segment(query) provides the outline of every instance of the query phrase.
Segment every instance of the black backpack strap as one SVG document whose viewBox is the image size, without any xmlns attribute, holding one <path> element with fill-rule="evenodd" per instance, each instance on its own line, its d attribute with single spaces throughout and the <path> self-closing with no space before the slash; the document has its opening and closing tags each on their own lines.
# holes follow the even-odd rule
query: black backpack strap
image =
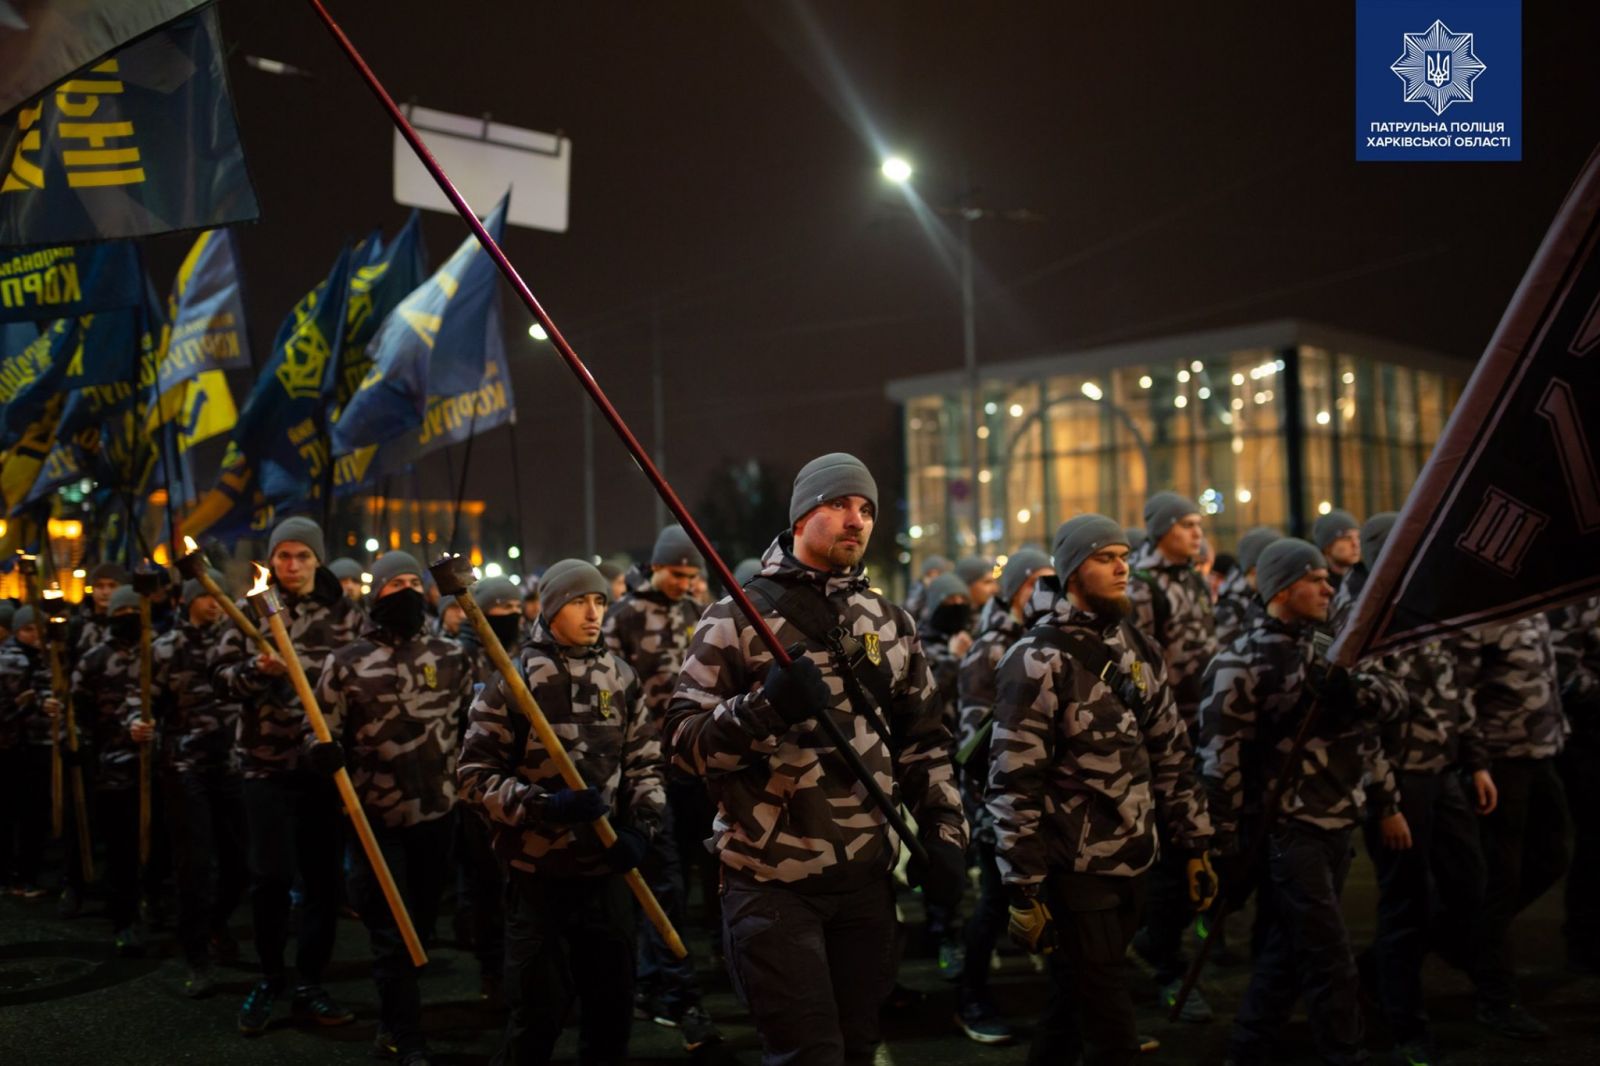
<svg viewBox="0 0 1600 1066">
<path fill-rule="evenodd" d="M 783 583 L 768 577 L 756 577 L 744 586 L 762 607 L 781 616 L 812 642 L 828 653 L 853 708 L 867 720 L 894 755 L 900 750 L 887 723 L 888 708 L 892 700 L 891 677 L 881 666 L 871 661 L 864 642 L 844 628 L 835 609 L 822 592 L 806 583 Z"/>
<path fill-rule="evenodd" d="M 1039 625 L 1030 629 L 1027 635 L 1061 652 L 1108 685 L 1120 701 L 1142 722 L 1146 717 L 1150 706 L 1146 699 L 1145 671 L 1140 670 L 1137 678 L 1120 669 L 1117 656 L 1099 636 L 1084 628 L 1066 630 L 1050 625 Z M 1130 647 L 1138 647 L 1130 638 Z M 1125 640 L 1131 636 L 1124 632 Z"/>
<path fill-rule="evenodd" d="M 1169 639 L 1168 630 L 1172 617 L 1171 604 L 1167 597 L 1165 590 L 1154 570 L 1139 569 L 1132 572 L 1131 577 L 1145 585 L 1150 591 L 1154 631 L 1151 635 L 1160 647 L 1165 647 Z"/>
</svg>

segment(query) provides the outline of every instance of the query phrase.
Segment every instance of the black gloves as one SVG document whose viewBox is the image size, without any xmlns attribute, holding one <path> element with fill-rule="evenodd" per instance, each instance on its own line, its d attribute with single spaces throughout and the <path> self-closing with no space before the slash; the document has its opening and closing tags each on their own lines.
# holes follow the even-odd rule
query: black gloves
<svg viewBox="0 0 1600 1066">
<path fill-rule="evenodd" d="M 545 823 L 559 825 L 577 825 L 593 822 L 609 813 L 609 806 L 598 789 L 588 788 L 577 790 L 564 788 L 547 794 L 536 805 L 535 815 L 537 820 Z"/>
<path fill-rule="evenodd" d="M 639 830 L 631 826 L 614 826 L 617 837 L 617 841 L 602 853 L 602 861 L 613 873 L 623 873 L 636 868 L 643 862 L 648 852 L 649 844 L 648 838 Z"/>
<path fill-rule="evenodd" d="M 1328 672 L 1317 689 L 1317 695 L 1323 704 L 1324 710 L 1331 718 L 1342 721 L 1355 714 L 1358 708 L 1359 689 L 1348 669 L 1341 667 L 1333 667 Z"/>
<path fill-rule="evenodd" d="M 921 885 L 926 902 L 952 910 L 958 907 L 967 884 L 966 861 L 965 850 L 941 838 L 936 837 L 923 843 L 928 856 L 926 866 L 913 857 L 907 871 L 908 880 L 914 885 Z"/>
<path fill-rule="evenodd" d="M 804 655 L 793 657 L 791 665 L 785 668 L 775 662 L 769 670 L 761 692 L 766 701 L 789 726 L 813 717 L 827 707 L 831 698 L 828 688 L 817 665 Z"/>
<path fill-rule="evenodd" d="M 336 742 L 315 742 L 306 752 L 305 761 L 312 771 L 322 776 L 333 777 L 345 764 L 341 747 Z"/>
</svg>

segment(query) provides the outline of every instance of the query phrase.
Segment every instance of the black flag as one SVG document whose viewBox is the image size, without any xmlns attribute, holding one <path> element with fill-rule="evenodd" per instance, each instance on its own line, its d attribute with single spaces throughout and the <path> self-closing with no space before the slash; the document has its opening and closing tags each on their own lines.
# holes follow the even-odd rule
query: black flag
<svg viewBox="0 0 1600 1066">
<path fill-rule="evenodd" d="M 1564 201 L 1408 499 L 1331 655 L 1341 664 L 1423 642 L 1460 628 L 1510 620 L 1600 592 L 1600 464 L 1593 445 L 1600 442 L 1600 152 L 1597 148 Z"/>
</svg>

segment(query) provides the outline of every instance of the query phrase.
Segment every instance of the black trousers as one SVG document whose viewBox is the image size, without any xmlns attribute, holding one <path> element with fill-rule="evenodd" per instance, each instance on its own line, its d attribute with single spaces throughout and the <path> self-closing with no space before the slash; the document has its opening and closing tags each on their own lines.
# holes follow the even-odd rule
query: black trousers
<svg viewBox="0 0 1600 1066">
<path fill-rule="evenodd" d="M 640 990 L 658 999 L 665 1010 L 674 1015 L 686 1008 L 700 1004 L 700 992 L 690 957 L 679 959 L 668 948 L 652 924 L 646 921 L 639 923 L 637 958 L 637 983 Z M 684 929 L 686 909 L 686 888 L 675 834 L 676 812 L 669 804 L 663 815 L 665 823 L 653 838 L 640 872 L 675 928 Z"/>
<path fill-rule="evenodd" d="M 1141 944 L 1154 968 L 1157 983 L 1166 985 L 1183 977 L 1188 967 L 1183 945 L 1183 937 L 1196 915 L 1187 884 L 1187 858 L 1168 841 L 1162 828 L 1160 856 L 1148 873 Z"/>
<path fill-rule="evenodd" d="M 1600 969 L 1600 729 L 1576 730 L 1557 762 L 1574 825 L 1573 850 L 1565 888 L 1565 920 L 1564 931 L 1569 959 Z M 1600 706 L 1584 709 L 1600 719 Z"/>
<path fill-rule="evenodd" d="M 1047 1003 L 1036 1027 L 1028 1058 L 1029 1066 L 1058 1066 L 1083 1060 L 1084 1066 L 1127 1066 L 1139 1056 L 1134 1010 L 1126 978 L 1125 954 L 1138 925 L 1148 876 L 1120 877 L 1071 873 L 1050 875 L 1046 882 L 1046 900 L 1057 928 L 1060 947 L 1047 958 L 1049 986 Z"/>
<path fill-rule="evenodd" d="M 1495 1006 L 1515 1000 L 1514 952 L 1509 931 L 1516 916 L 1557 882 L 1566 869 L 1567 803 L 1554 759 L 1496 759 L 1490 769 L 1500 796 L 1496 810 L 1478 821 L 1487 871 L 1485 902 L 1479 916 L 1476 940 L 1478 954 L 1471 971 L 1480 999 Z"/>
<path fill-rule="evenodd" d="M 0 752 L 0 885 L 8 880 L 19 886 L 38 886 L 50 825 L 50 747 L 22 742 Z M 71 812 L 64 804 L 70 802 L 69 789 L 63 785 L 64 812 Z"/>
<path fill-rule="evenodd" d="M 699 885 L 704 907 L 704 928 L 708 931 L 720 931 L 720 862 L 707 846 L 707 841 L 712 837 L 715 806 L 710 799 L 703 781 L 697 779 L 673 780 L 670 774 L 666 787 L 669 804 L 673 813 L 672 834 L 676 842 L 684 889 L 683 907 L 687 911 L 693 887 Z"/>
<path fill-rule="evenodd" d="M 1243 1064 L 1273 1061 L 1273 1046 L 1297 999 L 1303 994 L 1318 1053 L 1327 1064 L 1365 1062 L 1357 969 L 1340 909 L 1340 896 L 1351 861 L 1351 830 L 1322 831 L 1298 822 L 1275 827 L 1267 846 L 1270 880 L 1259 894 L 1257 906 L 1271 908 L 1264 922 L 1250 981 L 1229 1038 L 1230 1057 Z"/>
<path fill-rule="evenodd" d="M 724 950 L 735 989 L 751 1013 L 762 1042 L 764 1066 L 834 1066 L 846 1060 L 869 1060 L 879 1040 L 879 1007 L 893 986 L 893 943 L 895 928 L 892 886 L 887 875 L 851 892 L 803 893 L 725 873 L 722 900 Z"/>
<path fill-rule="evenodd" d="M 991 957 L 997 943 L 1008 924 L 1008 899 L 996 859 L 994 842 L 979 838 L 974 844 L 980 875 L 980 894 L 974 911 L 963 925 L 965 961 L 960 984 L 962 1002 L 980 1001 L 988 995 Z"/>
<path fill-rule="evenodd" d="M 351 840 L 348 845 L 349 894 L 368 931 L 373 960 L 372 972 L 379 995 L 380 1028 L 391 1035 L 401 1053 L 422 1046 L 421 1003 L 418 975 L 377 877 L 359 841 Z M 374 822 L 372 829 L 382 854 L 419 936 L 434 925 L 445 883 L 451 873 L 450 846 L 454 828 L 450 817 L 441 817 L 411 826 L 389 827 Z"/>
<path fill-rule="evenodd" d="M 1401 812 L 1406 818 L 1414 843 L 1410 849 L 1398 852 L 1384 847 L 1376 820 L 1364 825 L 1365 843 L 1378 873 L 1379 897 L 1377 930 L 1372 949 L 1377 970 L 1380 1005 L 1397 1041 L 1420 1039 L 1427 1029 L 1421 973 L 1427 951 L 1438 950 L 1445 959 L 1459 965 L 1469 964 L 1472 933 L 1484 898 L 1485 872 L 1476 816 L 1457 773 L 1448 771 L 1441 773 L 1399 773 Z"/>
<path fill-rule="evenodd" d="M 455 853 L 459 875 L 457 886 L 457 909 L 465 908 L 473 942 L 473 949 L 482 977 L 498 978 L 503 974 L 505 929 L 503 902 L 505 889 L 503 868 L 493 849 L 488 825 L 482 816 L 463 806 L 457 806 L 453 816 L 457 824 Z"/>
<path fill-rule="evenodd" d="M 505 987 L 509 1013 L 505 1044 L 492 1061 L 499 1066 L 542 1066 L 548 1062 L 574 998 L 578 1001 L 579 1066 L 622 1064 L 626 1059 L 633 1010 L 634 902 L 622 876 L 578 877 L 543 877 L 512 870 L 507 881 Z"/>
<path fill-rule="evenodd" d="M 291 915 L 290 891 L 298 874 L 304 892 L 297 935 L 296 969 L 304 983 L 319 984 L 333 949 L 338 913 L 345 818 L 335 787 L 329 779 L 298 772 L 243 780 L 242 792 L 249 834 L 247 855 L 251 881 L 250 889 L 256 951 L 266 980 L 281 984 L 286 976 L 285 954 Z"/>
<path fill-rule="evenodd" d="M 209 958 L 209 938 L 226 934 L 233 912 L 241 901 L 248 879 L 245 858 L 246 831 L 241 779 L 235 771 L 209 770 L 165 774 L 162 779 L 178 894 L 178 939 L 188 962 L 201 965 Z"/>
<path fill-rule="evenodd" d="M 96 812 L 96 830 L 104 841 L 106 863 L 104 881 L 107 894 L 106 914 L 117 932 L 133 925 L 137 918 L 140 892 L 140 871 L 138 847 L 139 817 L 138 793 L 136 789 L 97 790 L 92 801 Z"/>
</svg>

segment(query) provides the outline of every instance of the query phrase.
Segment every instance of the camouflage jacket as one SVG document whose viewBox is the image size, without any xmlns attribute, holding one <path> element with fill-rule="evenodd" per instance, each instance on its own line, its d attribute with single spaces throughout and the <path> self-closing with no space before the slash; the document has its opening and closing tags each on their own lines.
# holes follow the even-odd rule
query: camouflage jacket
<svg viewBox="0 0 1600 1066">
<path fill-rule="evenodd" d="M 987 801 L 997 832 L 997 858 L 1006 884 L 1036 884 L 1051 870 L 1129 877 L 1149 869 L 1159 853 L 1157 818 L 1174 846 L 1186 850 L 1205 851 L 1212 833 L 1205 797 L 1195 776 L 1190 738 L 1179 716 L 1160 649 L 1128 623 L 1104 621 L 1075 607 L 1052 583 L 1042 583 L 1031 599 L 1049 611 L 1034 627 L 1093 633 L 1101 639 L 1121 673 L 1142 683 L 1141 708 L 1130 707 L 1104 680 L 1033 631 L 1023 635 L 999 662 Z"/>
<path fill-rule="evenodd" d="M 688 596 L 674 602 L 654 588 L 650 581 L 648 566 L 640 566 L 631 571 L 629 591 L 606 611 L 603 626 L 603 639 L 609 650 L 627 662 L 639 679 L 642 688 L 645 711 L 659 721 L 664 720 L 700 611 L 698 605 Z"/>
<path fill-rule="evenodd" d="M 1225 579 L 1218 591 L 1218 597 L 1214 609 L 1216 649 L 1226 647 L 1246 629 L 1253 614 L 1261 610 L 1259 596 L 1249 584 L 1241 567 L 1236 569 Z"/>
<path fill-rule="evenodd" d="M 674 765 L 703 778 L 718 808 L 711 845 L 725 868 L 802 891 L 850 890 L 888 875 L 898 844 L 824 733 L 810 719 L 790 728 L 760 693 L 773 659 L 756 632 L 728 597 L 708 607 L 698 626 L 668 716 L 666 740 Z M 949 753 L 951 737 L 943 722 L 929 669 L 909 614 L 870 588 L 861 570 L 829 574 L 806 567 L 791 555 L 792 536 L 785 532 L 764 553 L 762 575 L 782 583 L 806 582 L 823 591 L 845 630 L 862 641 L 869 659 L 887 668 L 891 700 L 881 711 L 895 748 L 850 703 L 828 653 L 774 612 L 763 615 L 784 648 L 801 643 L 823 674 L 832 698 L 827 712 L 886 794 L 899 794 L 925 832 L 964 847 L 968 838 Z"/>
<path fill-rule="evenodd" d="M 1202 774 L 1211 799 L 1210 808 L 1220 848 L 1236 845 L 1241 816 L 1258 815 L 1283 769 L 1302 718 L 1312 701 L 1305 687 L 1314 654 L 1315 625 L 1289 625 L 1263 612 L 1254 626 L 1221 651 L 1206 672 L 1200 717 Z M 1398 805 L 1395 778 L 1380 738 L 1380 727 L 1401 717 L 1408 701 L 1397 680 L 1377 671 L 1352 672 L 1358 703 L 1357 713 L 1321 712 L 1279 806 L 1283 816 L 1320 829 L 1337 830 L 1357 825 L 1367 813 L 1367 788 L 1373 789 L 1370 814 L 1381 817 L 1394 813 Z"/>
<path fill-rule="evenodd" d="M 80 658 L 72 674 L 71 689 L 78 726 L 92 737 L 94 750 L 98 753 L 99 771 L 95 776 L 94 787 L 97 791 L 117 791 L 135 788 L 138 782 L 139 746 L 132 739 L 128 728 L 140 717 L 139 666 L 140 649 L 137 643 L 127 645 L 108 639 L 89 650 Z"/>
<path fill-rule="evenodd" d="M 69 635 L 70 657 L 74 664 L 92 649 L 105 642 L 109 636 L 107 615 L 94 611 L 92 607 L 92 601 L 85 599 L 90 609 L 80 611 L 73 619 L 74 624 Z"/>
<path fill-rule="evenodd" d="M 13 635 L 0 644 L 0 750 L 7 750 L 21 744 L 49 745 L 51 741 L 51 720 L 44 712 L 43 701 L 53 695 L 50 663 L 47 650 L 24 645 Z"/>
<path fill-rule="evenodd" d="M 1205 580 L 1191 564 L 1172 564 L 1152 545 L 1146 544 L 1132 562 L 1134 571 L 1126 592 L 1133 605 L 1133 623 L 1161 649 L 1175 702 L 1185 723 L 1192 733 L 1201 695 L 1201 677 L 1218 649 L 1214 612 Z"/>
<path fill-rule="evenodd" d="M 518 653 L 518 666 L 533 696 L 588 787 L 598 788 L 611 808 L 613 818 L 653 837 L 662 824 L 665 794 L 659 723 L 643 709 L 642 689 L 632 669 L 602 644 L 580 648 L 558 645 L 541 619 Z M 463 801 L 487 817 L 497 854 L 515 870 L 558 876 L 597 876 L 608 872 L 600 860 L 603 849 L 591 828 L 540 823 L 536 798 L 567 787 L 552 759 L 516 704 L 503 678 L 496 677 L 473 702 L 468 731 L 456 775 Z"/>
<path fill-rule="evenodd" d="M 1492 758 L 1551 758 L 1562 750 L 1568 729 L 1557 686 L 1556 659 L 1550 624 L 1546 615 L 1535 615 L 1508 623 L 1480 628 L 1475 634 L 1482 641 L 1482 653 L 1474 698 L 1484 742 Z"/>
<path fill-rule="evenodd" d="M 935 698 L 939 705 L 941 718 L 947 731 L 954 738 L 958 728 L 959 681 L 961 659 L 951 652 L 951 637 L 924 625 L 919 627 L 917 635 L 934 682 Z"/>
<path fill-rule="evenodd" d="M 1564 708 L 1574 732 L 1588 736 L 1600 735 L 1600 595 L 1556 610 L 1550 616 Z"/>
<path fill-rule="evenodd" d="M 997 671 L 1003 656 L 1022 636 L 1026 628 L 997 597 L 986 604 L 978 620 L 979 635 L 960 663 L 958 683 L 958 724 L 956 746 L 958 752 L 966 749 L 992 722 L 997 693 Z M 964 809 L 975 838 L 993 844 L 996 840 L 994 824 L 986 803 L 988 781 L 990 736 L 977 742 L 965 764 L 958 766 Z"/>
<path fill-rule="evenodd" d="M 152 642 L 153 688 L 163 747 L 173 768 L 181 773 L 206 772 L 237 772 L 238 766 L 235 750 L 241 706 L 232 699 L 219 699 L 208 663 L 213 648 L 230 622 L 225 620 L 205 628 L 186 621 Z"/>
<path fill-rule="evenodd" d="M 472 663 L 459 644 L 448 638 L 426 635 L 398 641 L 382 629 L 372 629 L 352 644 L 336 649 L 324 660 L 315 692 L 333 737 L 344 748 L 347 770 L 368 819 L 395 829 L 443 818 L 455 803 L 455 769 L 460 717 L 473 695 Z"/>
<path fill-rule="evenodd" d="M 225 624 L 210 661 L 216 692 L 242 705 L 237 743 L 244 778 L 261 778 L 297 770 L 309 724 L 288 676 L 275 677 L 262 672 L 256 667 L 257 647 L 234 626 Z M 322 665 L 332 651 L 354 641 L 364 627 L 364 618 L 358 606 L 345 597 L 332 573 L 319 568 L 315 587 L 308 596 L 294 596 L 280 590 L 284 623 L 311 685 L 316 686 Z M 239 608 L 252 618 L 255 609 L 242 599 Z M 266 622 L 259 626 L 272 642 Z"/>
</svg>

